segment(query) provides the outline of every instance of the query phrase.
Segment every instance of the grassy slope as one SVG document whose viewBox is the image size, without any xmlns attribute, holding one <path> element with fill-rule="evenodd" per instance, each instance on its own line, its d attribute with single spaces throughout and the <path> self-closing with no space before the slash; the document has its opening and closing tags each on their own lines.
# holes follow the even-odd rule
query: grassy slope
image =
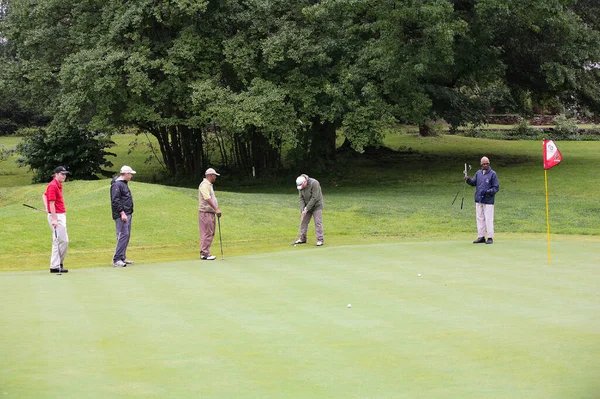
<svg viewBox="0 0 600 399">
<path fill-rule="evenodd" d="M 542 234 L 546 231 L 545 214 L 544 173 L 541 167 L 541 142 L 495 141 L 449 136 L 423 139 L 413 135 L 390 135 L 387 139 L 388 147 L 404 149 L 402 153 L 340 160 L 340 168 L 327 176 L 317 176 L 322 182 L 326 200 L 325 227 L 327 246 L 386 240 L 472 238 L 475 225 L 472 201 L 473 189 L 460 183 L 464 161 L 476 166 L 481 155 L 488 155 L 499 175 L 501 186 L 497 199 L 497 239 L 510 234 Z M 240 189 L 222 175 L 215 186 L 223 210 L 222 229 L 226 256 L 282 250 L 289 245 L 297 233 L 298 212 L 295 186 L 266 186 Z M 175 188 L 132 181 L 131 185 L 136 205 L 129 256 L 140 263 L 197 258 L 197 240 L 196 189 Z M 593 167 L 600 158 L 600 142 L 559 142 L 564 158 L 563 164 L 549 171 L 551 223 L 552 233 L 600 236 L 599 194 Z M 115 238 L 109 203 L 108 180 L 67 182 L 64 189 L 68 208 L 70 244 L 69 267 L 104 266 L 110 264 Z M 3 187 L 0 192 L 0 222 L 4 226 L 0 243 L 0 270 L 22 270 L 46 268 L 50 243 L 49 230 L 43 214 L 34 212 L 20 205 L 27 202 L 39 207 L 44 185 Z M 152 180 L 156 167 L 144 165 L 139 151 L 127 155 L 127 145 L 132 136 L 119 136 L 117 165 L 129 164 L 139 171 L 136 180 Z M 465 209 L 459 210 L 460 195 L 454 207 L 449 206 L 456 192 L 465 190 Z M 212 252 L 219 253 L 217 240 Z"/>
</svg>

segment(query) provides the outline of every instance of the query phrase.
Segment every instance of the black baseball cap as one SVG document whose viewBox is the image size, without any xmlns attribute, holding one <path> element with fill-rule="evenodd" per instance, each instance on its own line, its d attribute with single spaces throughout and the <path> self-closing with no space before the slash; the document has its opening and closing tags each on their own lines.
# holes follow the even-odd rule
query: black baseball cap
<svg viewBox="0 0 600 399">
<path fill-rule="evenodd" d="M 66 168 L 62 166 L 58 166 L 54 171 L 56 173 L 69 174 L 69 172 Z"/>
</svg>

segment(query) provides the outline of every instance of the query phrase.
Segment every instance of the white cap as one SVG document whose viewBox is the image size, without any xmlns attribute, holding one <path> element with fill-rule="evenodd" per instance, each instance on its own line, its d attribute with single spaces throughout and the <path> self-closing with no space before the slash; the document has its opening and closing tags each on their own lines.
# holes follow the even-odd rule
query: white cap
<svg viewBox="0 0 600 399">
<path fill-rule="evenodd" d="M 299 176 L 296 180 L 296 185 L 298 190 L 300 190 L 304 187 L 301 187 L 305 184 L 306 180 L 306 177 L 304 176 Z"/>
<path fill-rule="evenodd" d="M 216 170 L 212 168 L 208 168 L 205 173 L 205 175 L 215 175 L 220 176 L 220 174 L 216 172 Z"/>
<path fill-rule="evenodd" d="M 135 174 L 136 172 L 130 166 L 124 165 L 120 170 L 120 174 L 131 173 L 131 174 Z"/>
</svg>

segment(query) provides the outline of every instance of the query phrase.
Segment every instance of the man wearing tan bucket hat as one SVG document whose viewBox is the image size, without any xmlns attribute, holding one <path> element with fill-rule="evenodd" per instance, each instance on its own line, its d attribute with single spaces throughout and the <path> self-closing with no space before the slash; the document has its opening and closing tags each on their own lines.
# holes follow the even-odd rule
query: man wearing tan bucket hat
<svg viewBox="0 0 600 399">
<path fill-rule="evenodd" d="M 205 177 L 199 186 L 198 199 L 199 197 L 199 209 L 198 213 L 200 242 L 200 260 L 214 260 L 217 256 L 211 255 L 210 250 L 215 234 L 216 217 L 221 217 L 221 212 L 218 206 L 218 202 L 214 192 L 213 185 L 217 176 L 221 176 L 212 168 L 208 168 L 205 173 Z"/>
</svg>

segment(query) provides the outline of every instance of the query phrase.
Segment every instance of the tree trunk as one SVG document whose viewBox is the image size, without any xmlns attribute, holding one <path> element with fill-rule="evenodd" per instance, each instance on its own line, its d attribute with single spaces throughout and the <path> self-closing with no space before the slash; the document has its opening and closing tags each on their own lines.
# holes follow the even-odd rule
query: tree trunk
<svg viewBox="0 0 600 399">
<path fill-rule="evenodd" d="M 192 175 L 198 177 L 202 177 L 203 173 L 202 168 L 205 162 L 202 132 L 187 126 L 179 126 L 159 127 L 155 126 L 146 128 L 157 140 L 159 144 L 165 166 L 167 170 L 172 176 L 179 175 Z"/>
<path fill-rule="evenodd" d="M 327 169 L 334 165 L 336 160 L 336 124 L 326 121 L 321 123 L 319 120 L 313 120 L 312 128 L 310 136 L 310 148 L 307 159 L 308 164 L 318 171 Z"/>
<path fill-rule="evenodd" d="M 271 144 L 263 134 L 253 129 L 250 143 L 251 149 L 252 163 L 251 167 L 254 167 L 256 172 L 259 176 L 270 170 L 276 170 L 281 167 L 281 154 L 279 149 Z"/>
<path fill-rule="evenodd" d="M 427 137 L 431 136 L 431 127 L 428 123 L 424 123 L 424 124 L 419 125 L 419 135 L 423 137 Z"/>
</svg>

